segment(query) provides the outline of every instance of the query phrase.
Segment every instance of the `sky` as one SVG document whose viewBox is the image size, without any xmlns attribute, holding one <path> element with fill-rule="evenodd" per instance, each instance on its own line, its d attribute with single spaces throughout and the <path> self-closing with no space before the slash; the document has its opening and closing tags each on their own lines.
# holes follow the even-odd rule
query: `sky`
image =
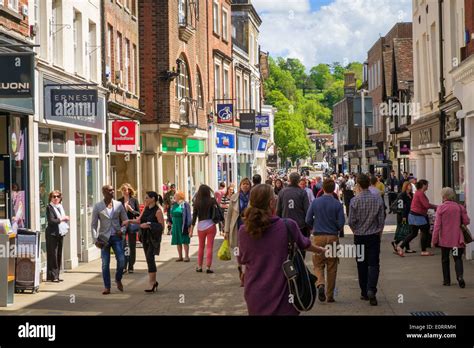
<svg viewBox="0 0 474 348">
<path fill-rule="evenodd" d="M 260 31 L 260 43 L 262 50 L 268 52 L 275 57 L 280 56 L 300 59 L 308 69 L 320 63 L 326 63 L 339 62 L 345 65 L 353 61 L 366 61 L 367 52 L 380 36 L 385 34 L 398 22 L 410 22 L 412 18 L 412 0 L 264 0 L 251 0 L 263 21 Z"/>
</svg>

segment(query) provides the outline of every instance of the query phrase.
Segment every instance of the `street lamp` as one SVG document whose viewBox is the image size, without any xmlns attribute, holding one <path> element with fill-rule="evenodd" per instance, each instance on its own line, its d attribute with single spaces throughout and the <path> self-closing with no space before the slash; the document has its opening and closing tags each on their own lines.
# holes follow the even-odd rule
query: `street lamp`
<svg viewBox="0 0 474 348">
<path fill-rule="evenodd" d="M 360 90 L 361 96 L 361 108 L 362 128 L 362 156 L 361 169 L 362 173 L 367 173 L 366 152 L 366 147 L 365 140 L 366 142 L 365 123 L 365 96 L 368 91 L 364 89 Z"/>
</svg>

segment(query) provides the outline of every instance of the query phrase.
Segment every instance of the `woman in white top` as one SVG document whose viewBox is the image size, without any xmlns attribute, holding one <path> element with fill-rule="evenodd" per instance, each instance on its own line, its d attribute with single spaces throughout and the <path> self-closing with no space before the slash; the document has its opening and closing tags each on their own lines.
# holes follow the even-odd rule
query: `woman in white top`
<svg viewBox="0 0 474 348">
<path fill-rule="evenodd" d="M 54 190 L 49 195 L 49 200 L 50 202 L 46 209 L 47 219 L 46 238 L 47 260 L 47 281 L 58 282 L 63 280 L 59 278 L 62 256 L 63 238 L 67 233 L 69 229 L 69 225 L 68 224 L 69 218 L 65 213 L 64 209 L 61 203 L 62 201 L 62 195 L 60 191 Z"/>
</svg>

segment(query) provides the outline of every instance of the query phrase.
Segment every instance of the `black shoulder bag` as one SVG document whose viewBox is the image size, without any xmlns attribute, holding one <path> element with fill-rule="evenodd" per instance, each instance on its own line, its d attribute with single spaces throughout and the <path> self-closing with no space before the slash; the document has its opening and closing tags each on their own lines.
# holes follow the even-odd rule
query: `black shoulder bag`
<svg viewBox="0 0 474 348">
<path fill-rule="evenodd" d="M 310 272 L 305 263 L 302 255 L 291 235 L 289 231 L 289 227 L 286 219 L 284 220 L 288 237 L 288 258 L 282 265 L 284 273 L 288 281 L 289 291 L 293 298 L 292 305 L 300 312 L 310 311 L 315 303 L 317 290 L 316 285 L 317 277 Z"/>
</svg>

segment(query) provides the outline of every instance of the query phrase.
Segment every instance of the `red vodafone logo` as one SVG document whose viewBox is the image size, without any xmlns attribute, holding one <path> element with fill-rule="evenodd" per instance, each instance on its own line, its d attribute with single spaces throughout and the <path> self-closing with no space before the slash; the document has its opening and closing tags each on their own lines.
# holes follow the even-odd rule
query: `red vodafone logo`
<svg viewBox="0 0 474 348">
<path fill-rule="evenodd" d="M 136 145 L 136 128 L 137 124 L 133 121 L 112 121 L 112 145 Z"/>
</svg>

